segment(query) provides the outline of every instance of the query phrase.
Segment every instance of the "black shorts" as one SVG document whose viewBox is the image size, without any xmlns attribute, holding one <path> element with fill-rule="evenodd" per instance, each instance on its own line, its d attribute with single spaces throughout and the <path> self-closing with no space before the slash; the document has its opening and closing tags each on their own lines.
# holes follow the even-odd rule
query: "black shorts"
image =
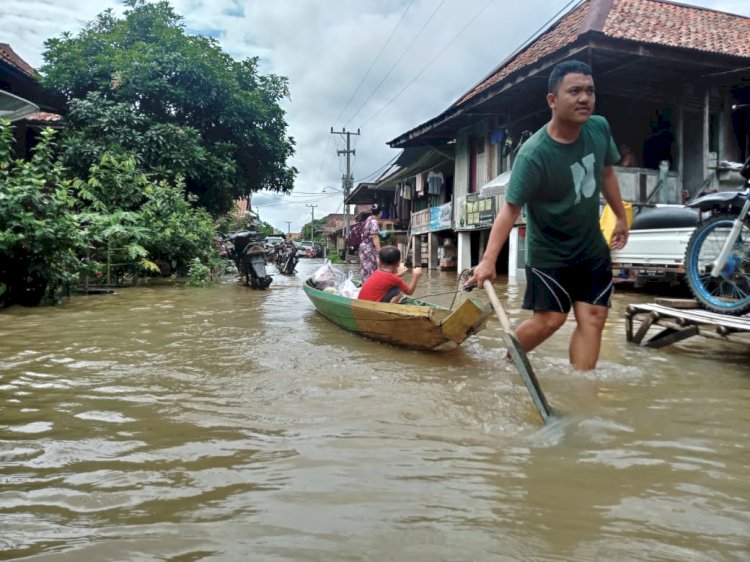
<svg viewBox="0 0 750 562">
<path fill-rule="evenodd" d="M 400 288 L 396 286 L 397 287 L 393 287 L 387 291 L 385 295 L 381 300 L 380 302 L 386 303 L 390 303 L 391 300 L 402 292 Z"/>
<path fill-rule="evenodd" d="M 585 260 L 572 265 L 559 268 L 544 268 L 526 267 L 526 279 L 527 283 L 523 306 L 524 309 L 539 311 L 551 311 L 568 313 L 575 301 L 609 307 L 613 290 L 611 261 L 608 252 L 604 256 Z"/>
</svg>

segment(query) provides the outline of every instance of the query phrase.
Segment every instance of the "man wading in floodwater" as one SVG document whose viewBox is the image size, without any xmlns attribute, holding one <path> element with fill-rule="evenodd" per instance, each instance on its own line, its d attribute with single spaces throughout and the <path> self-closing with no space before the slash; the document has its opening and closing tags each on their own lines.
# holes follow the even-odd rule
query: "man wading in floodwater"
<svg viewBox="0 0 750 562">
<path fill-rule="evenodd" d="M 533 311 L 533 316 L 519 325 L 515 333 L 526 351 L 532 350 L 556 332 L 564 323 L 572 306 L 577 324 L 569 346 L 569 361 L 576 369 L 587 370 L 595 368 L 599 356 L 602 332 L 608 313 L 612 291 L 612 277 L 610 252 L 599 225 L 600 192 L 610 205 L 617 219 L 611 243 L 611 249 L 622 249 L 628 240 L 627 220 L 613 166 L 620 158 L 607 121 L 602 116 L 594 116 L 595 95 L 591 67 L 579 61 L 567 61 L 557 65 L 550 75 L 547 102 L 552 112 L 551 120 L 539 130 L 522 146 L 514 163 L 505 202 L 494 222 L 483 258 L 465 285 L 481 285 L 485 279 L 495 280 L 496 261 L 523 206 L 527 211 L 526 262 L 527 284 L 523 307 Z"/>
</svg>

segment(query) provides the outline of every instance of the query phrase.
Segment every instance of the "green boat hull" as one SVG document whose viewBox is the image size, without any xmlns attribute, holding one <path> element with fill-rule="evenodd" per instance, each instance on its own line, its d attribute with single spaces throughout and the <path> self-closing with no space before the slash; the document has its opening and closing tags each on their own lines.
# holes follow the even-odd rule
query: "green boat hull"
<svg viewBox="0 0 750 562">
<path fill-rule="evenodd" d="M 474 298 L 467 299 L 455 311 L 423 301 L 408 298 L 400 304 L 380 303 L 355 299 L 317 290 L 309 279 L 302 285 L 305 292 L 319 313 L 338 326 L 346 330 L 374 340 L 414 349 L 427 350 L 446 350 L 454 348 L 484 327 L 486 321 L 492 310 Z"/>
</svg>

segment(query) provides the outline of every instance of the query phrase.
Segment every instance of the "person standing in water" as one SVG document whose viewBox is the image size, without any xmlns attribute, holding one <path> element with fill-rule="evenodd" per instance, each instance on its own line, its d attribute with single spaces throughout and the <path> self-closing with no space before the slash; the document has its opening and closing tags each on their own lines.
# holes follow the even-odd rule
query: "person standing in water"
<svg viewBox="0 0 750 562">
<path fill-rule="evenodd" d="M 577 323 L 569 345 L 569 362 L 577 369 L 590 370 L 596 367 L 600 351 L 602 335 L 613 290 L 610 250 L 599 227 L 600 193 L 615 213 L 616 223 L 611 242 L 611 249 L 622 249 L 628 240 L 628 224 L 613 165 L 620 160 L 608 123 L 603 117 L 594 115 L 595 93 L 591 68 L 582 61 L 566 61 L 557 65 L 550 75 L 546 99 L 552 118 L 522 146 L 514 163 L 505 202 L 494 222 L 483 257 L 465 286 L 479 285 L 496 277 L 496 261 L 524 205 L 527 215 L 525 309 L 533 310 L 533 316 L 519 325 L 515 333 L 526 351 L 532 350 L 556 332 L 565 322 L 572 307 Z"/>
<path fill-rule="evenodd" d="M 371 209 L 371 214 L 366 218 L 363 226 L 362 239 L 359 246 L 358 251 L 361 269 L 361 280 L 364 285 L 367 280 L 378 267 L 378 254 L 381 248 L 379 233 L 378 217 L 380 216 L 382 209 L 377 205 L 373 205 Z"/>
</svg>

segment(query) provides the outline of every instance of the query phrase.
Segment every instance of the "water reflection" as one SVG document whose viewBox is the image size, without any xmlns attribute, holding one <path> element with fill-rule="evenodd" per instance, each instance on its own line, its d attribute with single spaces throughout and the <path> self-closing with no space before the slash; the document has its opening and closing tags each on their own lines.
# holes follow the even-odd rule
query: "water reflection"
<svg viewBox="0 0 750 562">
<path fill-rule="evenodd" d="M 449 354 L 433 354 L 389 347 L 344 332 L 317 314 L 300 289 L 301 278 L 319 266 L 318 260 L 302 260 L 297 277 L 276 276 L 268 291 L 254 291 L 229 280 L 209 290 L 165 287 L 132 288 L 118 294 L 77 299 L 58 309 L 11 309 L 0 314 L 0 552 L 3 558 L 66 560 L 582 560 L 749 560 L 750 508 L 747 491 L 750 381 L 746 351 L 696 340 L 658 351 L 624 345 L 624 306 L 647 296 L 618 294 L 604 336 L 602 362 L 594 373 L 575 373 L 566 362 L 572 322 L 531 356 L 548 398 L 563 415 L 543 429 L 513 366 L 505 361 L 496 323 Z M 450 305 L 456 285 L 453 274 L 431 272 L 421 290 Z M 514 324 L 522 318 L 520 285 L 499 283 L 498 288 Z"/>
</svg>

